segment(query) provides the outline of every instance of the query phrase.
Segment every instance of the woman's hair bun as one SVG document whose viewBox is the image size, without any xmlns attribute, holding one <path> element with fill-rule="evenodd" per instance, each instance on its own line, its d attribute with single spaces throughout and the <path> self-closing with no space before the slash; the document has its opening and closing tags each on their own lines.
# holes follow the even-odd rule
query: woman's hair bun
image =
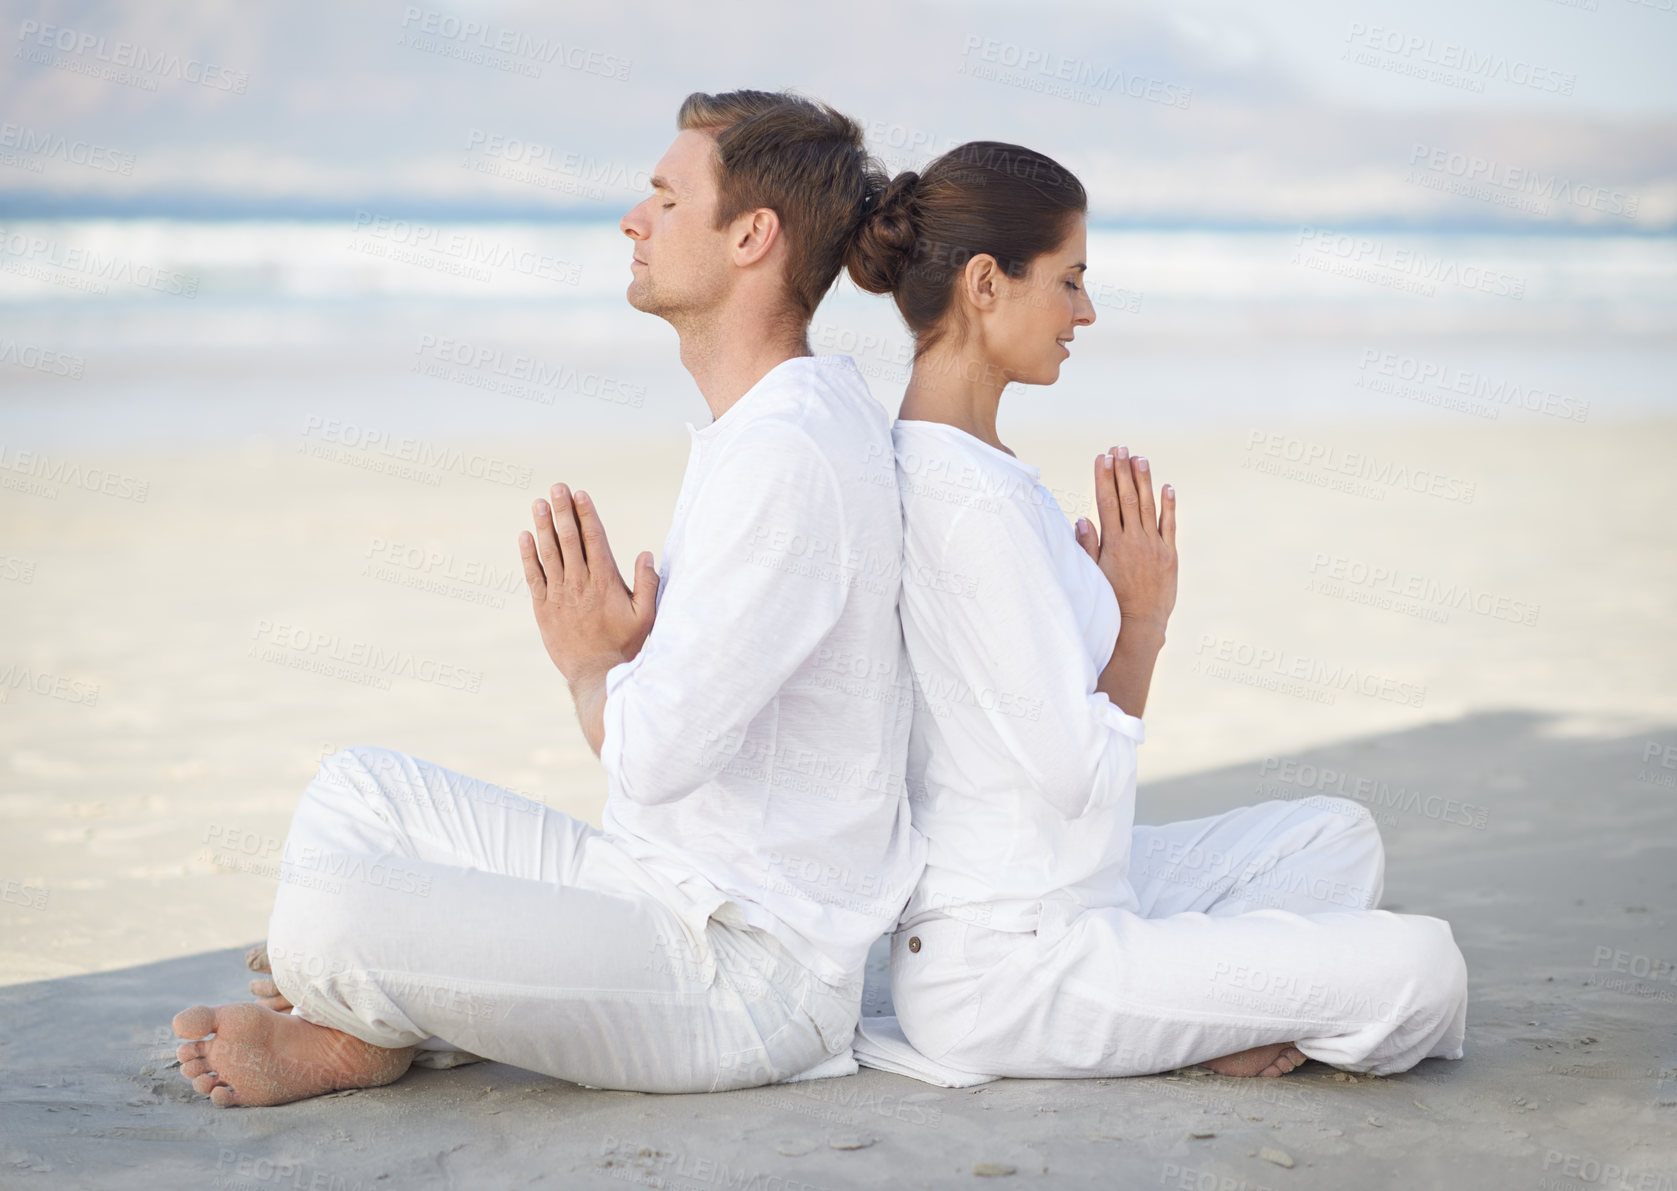
<svg viewBox="0 0 1677 1191">
<path fill-rule="evenodd" d="M 846 252 L 845 265 L 854 283 L 865 292 L 880 294 L 893 293 L 908 263 L 913 259 L 918 233 L 917 229 L 919 174 L 913 171 L 903 171 L 887 182 L 880 176 L 881 184 L 871 191 L 862 221 Z"/>
</svg>

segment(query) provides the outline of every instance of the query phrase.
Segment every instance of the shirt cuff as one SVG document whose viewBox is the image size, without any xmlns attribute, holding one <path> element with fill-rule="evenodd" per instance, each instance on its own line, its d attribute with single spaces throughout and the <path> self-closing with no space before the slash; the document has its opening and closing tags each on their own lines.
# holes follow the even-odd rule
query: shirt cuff
<svg viewBox="0 0 1677 1191">
<path fill-rule="evenodd" d="M 621 788 L 624 783 L 621 771 L 623 726 L 625 715 L 626 694 L 619 692 L 639 665 L 643 654 L 638 653 L 635 657 L 612 667 L 605 677 L 605 700 L 602 712 L 602 738 L 600 758 L 611 785 Z"/>
<path fill-rule="evenodd" d="M 1125 713 L 1114 704 L 1108 701 L 1105 719 L 1110 727 L 1134 741 L 1138 745 L 1145 742 L 1145 726 L 1142 719 Z"/>
</svg>

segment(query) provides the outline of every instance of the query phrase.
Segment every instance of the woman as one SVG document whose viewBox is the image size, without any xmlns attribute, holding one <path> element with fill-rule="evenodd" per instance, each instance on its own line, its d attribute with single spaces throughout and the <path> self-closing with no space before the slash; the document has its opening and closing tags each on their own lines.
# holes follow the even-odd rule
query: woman
<svg viewBox="0 0 1677 1191">
<path fill-rule="evenodd" d="M 881 186 L 846 266 L 863 290 L 891 294 L 916 340 L 915 363 L 893 434 L 906 529 L 900 612 L 917 694 L 908 770 L 914 820 L 929 842 L 928 865 L 892 939 L 892 992 L 903 1033 L 920 1052 L 948 1069 L 1018 1077 L 1124 1076 L 1202 1064 L 1227 1075 L 1283 1075 L 1310 1057 L 1348 1070 L 1392 1074 L 1429 1057 L 1462 1057 L 1466 968 L 1445 921 L 1378 910 L 1384 863 L 1379 833 L 1365 807 L 1343 799 L 1280 800 L 1158 828 L 1133 825 L 1137 746 L 1145 739 L 1141 714 L 1176 593 L 1176 499 L 1168 484 L 1156 500 L 1148 461 L 1117 446 L 1094 460 L 1099 529 L 1082 519 L 1071 528 L 1033 466 L 1015 457 L 996 435 L 997 410 L 1005 384 L 1053 384 L 1078 330 L 1096 319 L 1085 287 L 1086 199 L 1080 182 L 1052 160 L 1019 146 L 976 141 Z"/>
</svg>

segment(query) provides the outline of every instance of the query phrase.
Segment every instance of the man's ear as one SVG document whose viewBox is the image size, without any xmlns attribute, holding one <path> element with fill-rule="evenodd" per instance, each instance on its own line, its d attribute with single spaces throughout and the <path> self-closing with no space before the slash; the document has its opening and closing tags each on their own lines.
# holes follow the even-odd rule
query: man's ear
<svg viewBox="0 0 1677 1191">
<path fill-rule="evenodd" d="M 962 291 L 968 302 L 976 308 L 982 310 L 992 310 L 1000 298 L 999 288 L 1003 275 L 995 258 L 988 254 L 978 254 L 971 258 L 964 267 L 961 279 Z"/>
<path fill-rule="evenodd" d="M 734 263 L 743 267 L 754 264 L 763 259 L 772 251 L 781 238 L 781 227 L 778 214 L 771 208 L 760 208 L 743 214 L 735 220 L 730 231 Z"/>
</svg>

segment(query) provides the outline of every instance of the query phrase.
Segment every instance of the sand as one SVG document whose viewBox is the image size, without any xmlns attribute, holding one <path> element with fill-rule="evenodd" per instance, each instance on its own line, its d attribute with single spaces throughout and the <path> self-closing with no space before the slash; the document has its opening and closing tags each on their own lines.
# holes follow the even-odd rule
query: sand
<svg viewBox="0 0 1677 1191">
<path fill-rule="evenodd" d="M 385 1088 L 265 1110 L 215 1111 L 173 1071 L 168 1019 L 186 1004 L 244 995 L 243 947 L 262 938 L 287 818 L 320 757 L 347 743 L 396 747 L 501 783 L 597 824 L 605 785 L 528 617 L 514 542 L 534 493 L 561 478 L 595 495 L 622 560 L 660 544 L 686 453 L 679 421 L 640 441 L 552 434 L 468 444 L 467 463 L 404 479 L 373 451 L 272 434 L 229 449 L 50 450 L 83 471 L 50 491 L 12 468 L 0 493 L 0 1007 L 0 1187 L 620 1186 L 789 1188 L 1003 1183 L 1204 1188 L 1677 1187 L 1677 652 L 1674 423 L 1530 418 L 1399 425 L 1246 423 L 1160 431 L 1134 443 L 1181 492 L 1182 593 L 1148 707 L 1140 820 L 1190 817 L 1266 798 L 1341 793 L 1370 803 L 1388 841 L 1387 907 L 1447 917 L 1469 962 L 1468 1058 L 1384 1079 L 1345 1079 L 1318 1065 L 1263 1083 L 1190 1073 L 1117 1081 L 1008 1081 L 957 1093 L 882 1074 L 704 1097 L 595 1092 L 496 1064 L 415 1073 Z M 1108 443 L 1042 432 L 1012 442 L 1069 501 L 1088 492 L 1087 461 Z M 1351 451 L 1430 474 L 1431 492 L 1330 471 Z M 359 647 L 407 658 L 399 675 L 322 660 Z"/>
</svg>

